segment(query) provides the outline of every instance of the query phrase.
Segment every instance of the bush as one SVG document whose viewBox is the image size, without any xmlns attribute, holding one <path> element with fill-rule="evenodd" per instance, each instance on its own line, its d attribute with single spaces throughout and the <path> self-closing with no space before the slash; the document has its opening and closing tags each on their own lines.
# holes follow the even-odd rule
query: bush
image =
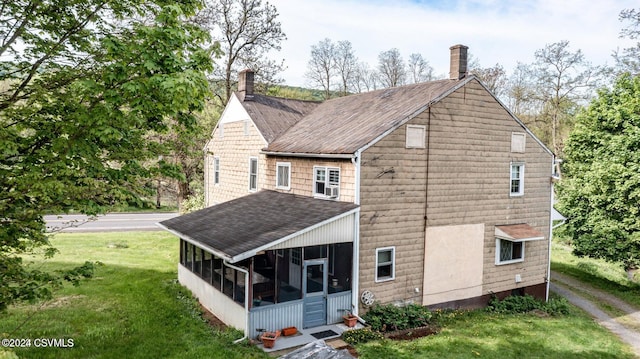
<svg viewBox="0 0 640 359">
<path fill-rule="evenodd" d="M 551 299 L 547 302 L 540 301 L 529 295 L 525 295 L 523 296 L 508 296 L 501 301 L 495 296 L 491 299 L 486 310 L 492 312 L 509 314 L 520 313 L 527 313 L 534 310 L 540 310 L 551 315 L 561 315 L 569 313 L 569 306 L 565 298 Z"/>
<path fill-rule="evenodd" d="M 425 307 L 415 304 L 411 304 L 403 307 L 399 307 L 391 304 L 383 305 L 375 304 L 362 318 L 370 325 L 373 330 L 384 332 L 420 327 L 429 324 L 432 317 L 431 312 Z"/>
<path fill-rule="evenodd" d="M 382 334 L 376 331 L 370 330 L 372 329 L 368 327 L 364 327 L 366 328 L 358 329 L 348 330 L 342 333 L 342 339 L 346 342 L 353 345 L 359 343 L 363 343 L 374 340 L 381 340 L 384 338 Z"/>
</svg>

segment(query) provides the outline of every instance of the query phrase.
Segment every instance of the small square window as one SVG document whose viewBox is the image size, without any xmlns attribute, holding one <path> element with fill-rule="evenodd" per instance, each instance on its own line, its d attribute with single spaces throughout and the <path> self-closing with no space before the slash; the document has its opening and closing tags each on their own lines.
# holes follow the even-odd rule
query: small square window
<svg viewBox="0 0 640 359">
<path fill-rule="evenodd" d="M 426 127 L 419 125 L 406 125 L 406 148 L 425 148 L 425 139 Z"/>
<path fill-rule="evenodd" d="M 522 196 L 524 193 L 524 164 L 520 164 L 512 163 L 510 169 L 510 196 Z"/>
<path fill-rule="evenodd" d="M 276 162 L 276 189 L 290 190 L 291 186 L 290 184 L 291 170 L 291 163 Z"/>
<path fill-rule="evenodd" d="M 378 282 L 393 280 L 395 277 L 395 247 L 387 247 L 385 248 L 380 248 L 376 249 L 376 276 L 375 281 Z"/>
<path fill-rule="evenodd" d="M 520 262 L 524 261 L 524 242 L 517 242 L 496 238 L 496 264 L 506 264 Z"/>
</svg>

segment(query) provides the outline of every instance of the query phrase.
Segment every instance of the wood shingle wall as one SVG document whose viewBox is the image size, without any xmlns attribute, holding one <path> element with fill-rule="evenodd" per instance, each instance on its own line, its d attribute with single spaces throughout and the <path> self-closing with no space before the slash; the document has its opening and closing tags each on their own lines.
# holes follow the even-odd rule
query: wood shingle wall
<svg viewBox="0 0 640 359">
<path fill-rule="evenodd" d="M 209 143 L 205 157 L 205 188 L 208 192 L 206 196 L 208 206 L 228 201 L 251 193 L 249 189 L 249 157 L 258 157 L 258 179 L 257 186 L 258 190 L 264 187 L 266 176 L 265 172 L 266 166 L 265 156 L 260 154 L 260 151 L 266 144 L 251 121 L 242 120 L 220 124 L 222 129 L 218 128 L 214 131 L 212 139 Z M 214 184 L 214 157 L 220 157 L 220 179 L 219 184 Z M 245 129 L 249 132 L 245 135 Z M 219 135 L 222 130 L 222 136 Z"/>
<path fill-rule="evenodd" d="M 476 80 L 474 79 L 407 123 L 427 126 L 428 149 L 405 149 L 406 124 L 400 127 L 365 151 L 362 157 L 361 195 L 360 290 L 371 290 L 381 302 L 420 301 L 423 281 L 426 227 L 484 224 L 483 293 L 497 292 L 544 283 L 548 260 L 548 239 L 525 243 L 525 262 L 503 265 L 495 265 L 495 225 L 526 223 L 548 236 L 549 221 L 552 156 L 531 136 L 526 134 L 526 153 L 511 153 L 512 132 L 525 133 L 523 129 Z M 375 283 L 375 248 L 396 246 L 396 275 L 393 281 Z M 510 162 L 525 163 L 524 196 L 510 198 Z M 456 253 L 451 253 L 451 264 L 465 266 L 456 262 Z M 520 274 L 523 282 L 515 283 L 515 274 Z"/>
</svg>

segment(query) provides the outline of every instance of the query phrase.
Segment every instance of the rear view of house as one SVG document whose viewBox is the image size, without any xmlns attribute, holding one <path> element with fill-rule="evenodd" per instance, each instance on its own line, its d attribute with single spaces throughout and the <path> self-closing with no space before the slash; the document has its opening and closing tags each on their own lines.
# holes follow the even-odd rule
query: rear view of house
<svg viewBox="0 0 640 359">
<path fill-rule="evenodd" d="M 554 156 L 475 76 L 466 74 L 466 46 L 458 45 L 451 47 L 451 78 L 336 98 L 319 103 L 264 96 L 253 92 L 253 74 L 249 69 L 240 73 L 239 89 L 230 100 L 206 148 L 206 209 L 160 223 L 163 227 L 180 237 L 179 281 L 190 289 L 207 308 L 227 323 L 253 334 L 256 328 L 277 329 L 290 326 L 305 328 L 338 322 L 345 310 L 360 313 L 373 303 L 417 303 L 434 307 L 471 307 L 485 305 L 491 295 L 530 294 L 544 299 L 548 291 L 550 224 Z"/>
</svg>

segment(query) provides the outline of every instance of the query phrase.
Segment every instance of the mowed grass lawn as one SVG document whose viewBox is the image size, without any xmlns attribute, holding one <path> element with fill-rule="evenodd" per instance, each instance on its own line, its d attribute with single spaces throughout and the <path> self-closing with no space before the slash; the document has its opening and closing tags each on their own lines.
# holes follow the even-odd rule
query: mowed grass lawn
<svg viewBox="0 0 640 359">
<path fill-rule="evenodd" d="M 16 355 L 24 358 L 269 358 L 261 350 L 247 344 L 232 344 L 233 340 L 241 337 L 242 333 L 235 330 L 220 331 L 211 327 L 201 319 L 197 305 L 188 292 L 176 283 L 176 264 L 178 260 L 178 240 L 165 232 L 130 232 L 132 233 L 57 234 L 51 243 L 62 252 L 43 264 L 39 259 L 35 264 L 45 269 L 71 267 L 89 261 L 99 261 L 105 264 L 97 268 L 94 278 L 85 281 L 78 287 L 68 286 L 57 292 L 53 300 L 42 304 L 17 306 L 0 315 L 0 338 L 73 338 L 74 348 L 42 348 L 14 349 Z M 630 349 L 580 311 L 574 308 L 572 315 L 561 317 L 542 317 L 535 315 L 509 315 L 489 314 L 483 311 L 457 312 L 437 315 L 443 328 L 439 334 L 411 341 L 381 341 L 356 345 L 361 358 L 616 358 L 633 358 Z"/>
</svg>

